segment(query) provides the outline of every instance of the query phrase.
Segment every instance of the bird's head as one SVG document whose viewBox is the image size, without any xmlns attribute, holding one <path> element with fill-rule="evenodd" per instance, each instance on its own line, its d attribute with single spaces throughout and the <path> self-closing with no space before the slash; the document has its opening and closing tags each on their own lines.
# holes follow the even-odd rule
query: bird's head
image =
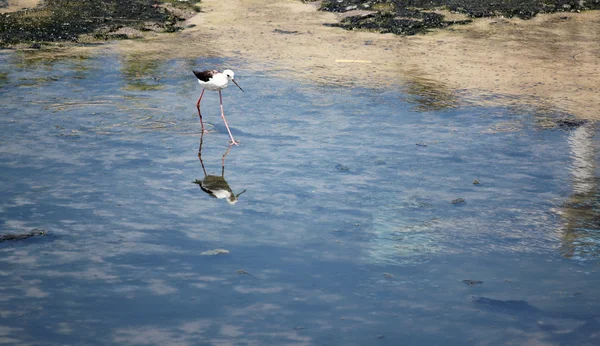
<svg viewBox="0 0 600 346">
<path fill-rule="evenodd" d="M 232 70 L 226 69 L 228 70 L 224 70 L 223 73 L 229 81 L 232 81 L 242 92 L 243 90 L 234 79 L 234 73 Z"/>
<path fill-rule="evenodd" d="M 234 72 L 232 70 L 226 69 L 228 70 L 224 70 L 223 73 L 227 78 L 227 79 L 231 81 L 232 80 L 234 79 Z"/>
</svg>

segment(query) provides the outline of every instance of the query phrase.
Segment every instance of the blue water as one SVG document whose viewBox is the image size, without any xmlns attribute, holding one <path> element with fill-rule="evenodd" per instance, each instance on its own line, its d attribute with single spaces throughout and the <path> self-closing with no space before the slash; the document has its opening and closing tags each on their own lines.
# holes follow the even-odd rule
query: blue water
<svg viewBox="0 0 600 346">
<path fill-rule="evenodd" d="M 592 123 L 574 128 L 540 126 L 540 119 L 552 119 L 555 115 L 505 107 L 459 107 L 428 110 L 415 102 L 424 96 L 407 94 L 402 86 L 384 90 L 310 84 L 244 68 L 244 62 L 237 62 L 236 79 L 246 92 L 231 87 L 224 91 L 225 112 L 239 147 L 229 148 L 227 131 L 220 118 L 217 92 L 206 93 L 201 108 L 209 132 L 202 137 L 202 162 L 209 176 L 222 176 L 237 199 L 236 204 L 209 195 L 192 182 L 206 178 L 198 156 L 200 128 L 195 106 L 200 89 L 190 70 L 206 67 L 232 67 L 222 60 L 143 60 L 115 55 L 38 59 L 10 52 L 0 54 L 0 235 L 45 230 L 47 235 L 0 243 L 0 344 L 75 345 L 501 345 L 506 344 L 597 345 L 600 331 L 599 275 L 598 132 Z M 201 253 L 222 248 L 230 253 L 212 256 Z M 462 280 L 483 281 L 470 286 Z"/>
</svg>

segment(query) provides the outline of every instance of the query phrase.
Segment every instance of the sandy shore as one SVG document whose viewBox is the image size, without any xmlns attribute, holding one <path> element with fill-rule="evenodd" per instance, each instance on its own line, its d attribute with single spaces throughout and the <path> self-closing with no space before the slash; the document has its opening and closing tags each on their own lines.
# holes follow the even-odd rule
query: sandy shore
<svg viewBox="0 0 600 346">
<path fill-rule="evenodd" d="M 318 11 L 315 3 L 306 4 L 296 0 L 204 0 L 201 4 L 202 12 L 187 21 L 195 27 L 173 34 L 152 34 L 141 40 L 122 41 L 103 49 L 116 49 L 135 59 L 193 58 L 203 56 L 234 58 L 243 67 L 267 70 L 271 73 L 318 83 L 352 85 L 378 89 L 394 85 L 405 87 L 408 93 L 423 94 L 433 105 L 452 106 L 466 103 L 529 107 L 529 111 L 569 113 L 584 119 L 600 119 L 600 11 L 539 15 L 531 20 L 492 18 L 479 19 L 471 24 L 409 37 L 378 33 L 350 31 L 322 25 L 339 21 L 341 17 L 336 14 Z"/>
<path fill-rule="evenodd" d="M 530 20 L 494 18 L 476 20 L 473 24 L 454 27 L 454 31 L 442 30 L 424 35 L 405 37 L 364 32 L 353 32 L 322 25 L 340 20 L 336 14 L 317 11 L 316 5 L 293 0 L 257 0 L 233 1 L 205 0 L 202 4 L 203 12 L 190 20 L 196 27 L 179 34 L 185 38 L 210 46 L 212 53 L 223 56 L 237 56 L 259 67 L 264 66 L 276 72 L 323 83 L 351 83 L 367 87 L 384 87 L 390 84 L 417 84 L 426 88 L 439 89 L 442 95 L 454 90 L 462 102 L 484 102 L 502 104 L 525 104 L 541 109 L 559 109 L 581 118 L 600 119 L 600 11 L 592 11 L 583 13 L 542 15 Z M 498 99 L 489 95 L 502 95 Z"/>
</svg>

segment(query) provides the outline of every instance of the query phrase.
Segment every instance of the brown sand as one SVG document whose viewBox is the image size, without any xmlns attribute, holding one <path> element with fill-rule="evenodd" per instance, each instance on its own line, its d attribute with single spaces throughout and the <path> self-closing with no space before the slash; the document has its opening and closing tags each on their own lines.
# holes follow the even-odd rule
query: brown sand
<svg viewBox="0 0 600 346">
<path fill-rule="evenodd" d="M 8 5 L 7 7 L 1 7 L 0 9 L 0 13 L 14 12 L 17 11 L 28 8 L 33 8 L 38 6 L 40 2 L 40 0 L 9 0 L 7 1 Z"/>
<path fill-rule="evenodd" d="M 585 119 L 600 119 L 600 11 L 541 15 L 531 20 L 494 18 L 477 20 L 472 24 L 410 37 L 402 37 L 389 34 L 349 31 L 322 25 L 338 21 L 338 14 L 317 11 L 317 5 L 303 3 L 297 0 L 204 0 L 201 4 L 203 11 L 187 22 L 196 26 L 179 33 L 155 35 L 142 40 L 120 42 L 115 46 L 125 54 L 134 57 L 162 58 L 212 56 L 239 58 L 240 63 L 303 81 L 331 84 L 355 85 L 377 89 L 395 85 L 406 86 L 408 91 L 441 98 L 441 104 L 454 105 L 467 102 L 496 105 L 528 105 L 540 110 L 563 111 Z M 213 66 L 199 66 L 196 68 L 213 68 Z"/>
<path fill-rule="evenodd" d="M 203 12 L 190 20 L 196 27 L 181 34 L 189 39 L 197 38 L 209 45 L 215 54 L 225 56 L 238 56 L 275 72 L 325 83 L 352 83 L 368 87 L 384 87 L 390 84 L 417 83 L 442 90 L 460 90 L 459 96 L 462 101 L 532 104 L 537 107 L 563 110 L 582 118 L 600 119 L 600 11 L 594 11 L 577 14 L 563 13 L 539 16 L 531 20 L 494 18 L 478 20 L 473 24 L 411 37 L 400 37 L 389 34 L 347 31 L 321 25 L 338 21 L 337 14 L 318 12 L 315 4 L 304 4 L 297 0 L 203 0 L 202 5 Z M 488 95 L 502 95 L 496 102 Z"/>
</svg>

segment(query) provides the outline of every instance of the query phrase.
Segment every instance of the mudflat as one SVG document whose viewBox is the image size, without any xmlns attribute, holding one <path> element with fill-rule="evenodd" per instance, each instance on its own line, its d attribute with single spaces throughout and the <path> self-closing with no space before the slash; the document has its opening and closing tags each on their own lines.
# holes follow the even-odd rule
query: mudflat
<svg viewBox="0 0 600 346">
<path fill-rule="evenodd" d="M 414 36 L 402 36 L 359 31 L 348 31 L 322 25 L 339 21 L 339 15 L 327 12 L 317 12 L 317 5 L 291 0 L 265 1 L 261 0 L 231 1 L 205 0 L 202 4 L 204 12 L 191 19 L 198 26 L 183 33 L 187 40 L 207 45 L 218 55 L 242 57 L 253 64 L 264 65 L 276 72 L 326 83 L 352 83 L 368 87 L 384 87 L 394 83 L 415 84 L 459 95 L 460 102 L 525 105 L 534 107 L 542 111 L 550 109 L 562 111 L 586 119 L 600 119 L 600 76 L 599 72 L 600 38 L 600 12 L 540 14 L 529 20 L 499 17 L 475 19 L 473 23 L 454 27 L 452 31 L 442 29 Z M 190 49 L 200 49 L 191 44 Z"/>
<path fill-rule="evenodd" d="M 452 26 L 410 36 L 405 36 L 362 30 L 347 30 L 329 25 L 341 22 L 349 14 L 319 11 L 320 2 L 305 3 L 297 0 L 259 0 L 233 1 L 205 0 L 200 3 L 201 12 L 184 22 L 184 31 L 169 34 L 145 35 L 140 39 L 109 46 L 132 56 L 156 59 L 183 57 L 214 56 L 239 59 L 250 67 L 265 69 L 271 73 L 329 84 L 349 84 L 373 88 L 383 88 L 394 85 L 425 91 L 432 97 L 441 97 L 440 104 L 451 107 L 466 103 L 523 107 L 536 112 L 559 112 L 585 119 L 600 119 L 600 35 L 600 11 L 564 12 L 537 15 L 531 19 L 509 18 L 501 16 L 473 18 L 461 13 L 437 10 L 447 20 L 474 19 L 470 24 Z"/>
</svg>

